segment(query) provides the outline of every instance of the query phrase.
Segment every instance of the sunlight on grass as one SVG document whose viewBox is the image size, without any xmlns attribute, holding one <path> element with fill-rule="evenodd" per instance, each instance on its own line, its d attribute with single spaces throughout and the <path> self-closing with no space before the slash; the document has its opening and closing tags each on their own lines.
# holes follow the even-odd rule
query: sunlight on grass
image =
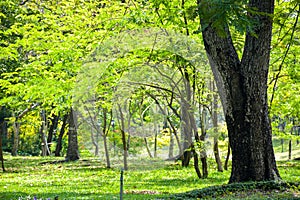
<svg viewBox="0 0 300 200">
<path fill-rule="evenodd" d="M 63 199 L 101 199 L 101 196 L 110 199 L 118 198 L 120 186 L 120 168 L 106 169 L 101 163 L 94 159 L 88 159 L 71 163 L 54 163 L 59 158 L 15 157 L 7 156 L 6 163 L 7 172 L 1 174 L 1 179 L 3 180 L 0 184 L 0 199 L 17 199 L 21 197 L 25 198 L 29 197 L 48 198 L 54 199 L 55 195 Z M 152 161 L 152 166 L 156 166 L 151 171 L 151 162 L 143 160 L 137 159 L 130 170 L 124 172 L 124 198 L 130 199 L 134 197 L 139 199 L 160 197 L 175 193 L 182 192 L 217 184 L 224 184 L 228 181 L 229 172 L 219 173 L 211 171 L 211 175 L 208 179 L 200 180 L 197 177 L 192 167 L 182 169 L 179 164 L 169 163 L 163 162 L 157 159 Z M 133 159 L 130 163 L 134 163 Z"/>
<path fill-rule="evenodd" d="M 32 199 L 36 197 L 39 199 L 54 199 L 57 195 L 60 199 L 119 199 L 120 183 L 120 165 L 111 169 L 106 169 L 104 164 L 93 158 L 86 158 L 82 160 L 70 163 L 60 162 L 54 162 L 64 158 L 44 157 L 16 157 L 6 156 L 5 161 L 7 172 L 0 174 L 1 178 L 0 189 L 0 199 Z M 230 174 L 229 170 L 222 173 L 216 171 L 214 160 L 209 160 L 210 171 L 208 179 L 198 179 L 193 168 L 194 167 L 182 168 L 179 163 L 169 162 L 164 162 L 158 159 L 136 159 L 132 158 L 130 161 L 130 170 L 124 172 L 124 199 L 166 199 L 172 194 L 185 192 L 190 190 L 199 189 L 214 185 L 227 184 Z M 280 161 L 278 164 L 282 178 L 288 181 L 300 181 L 300 169 L 299 162 L 295 161 L 290 161 L 286 162 Z"/>
</svg>

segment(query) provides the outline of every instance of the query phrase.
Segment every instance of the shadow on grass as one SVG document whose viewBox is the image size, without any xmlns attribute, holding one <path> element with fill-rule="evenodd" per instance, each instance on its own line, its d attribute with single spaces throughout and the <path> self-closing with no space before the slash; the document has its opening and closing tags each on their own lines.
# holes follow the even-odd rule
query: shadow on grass
<svg viewBox="0 0 300 200">
<path fill-rule="evenodd" d="M 158 180 L 159 179 L 150 179 L 146 180 L 147 184 L 156 185 L 157 187 L 161 186 L 176 185 L 184 186 L 188 186 L 192 183 L 197 184 L 204 186 L 207 185 L 207 186 L 211 185 L 224 184 L 228 183 L 227 178 L 218 178 L 212 177 L 204 179 L 200 179 L 191 177 L 189 178 L 172 178 L 168 179 L 162 178 Z"/>
<path fill-rule="evenodd" d="M 208 198 L 219 199 L 250 199 L 246 196 L 251 196 L 256 197 L 252 199 L 257 199 L 257 193 L 260 193 L 260 199 L 273 199 L 274 195 L 277 196 L 276 199 L 299 199 L 298 192 L 299 192 L 299 188 L 300 183 L 295 182 L 271 181 L 264 181 L 260 182 L 254 182 L 236 183 L 224 185 L 207 187 L 208 188 L 198 189 L 183 193 L 175 194 L 170 198 L 175 200 L 184 199 L 204 199 Z M 278 194 L 282 194 L 282 197 L 279 198 Z M 293 190 L 298 191 L 297 193 Z"/>
</svg>

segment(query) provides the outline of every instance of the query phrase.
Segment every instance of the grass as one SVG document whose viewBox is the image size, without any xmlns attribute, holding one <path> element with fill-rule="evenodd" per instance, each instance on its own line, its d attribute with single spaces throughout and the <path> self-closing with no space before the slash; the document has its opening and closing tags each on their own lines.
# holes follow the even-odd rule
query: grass
<svg viewBox="0 0 300 200">
<path fill-rule="evenodd" d="M 102 163 L 95 159 L 90 157 L 79 161 L 68 163 L 58 163 L 52 162 L 64 158 L 44 157 L 13 157 L 5 155 L 5 163 L 7 172 L 0 173 L 1 180 L 0 185 L 0 199 L 8 200 L 10 199 L 27 200 L 36 198 L 39 199 L 54 199 L 57 195 L 59 200 L 66 199 L 119 199 L 120 183 L 120 168 L 106 169 Z M 222 173 L 216 172 L 215 165 L 211 159 L 209 164 L 210 169 L 208 178 L 199 180 L 196 175 L 192 167 L 186 168 L 181 168 L 179 164 L 162 162 L 156 159 L 132 159 L 130 161 L 131 170 L 124 172 L 124 190 L 123 199 L 167 199 L 174 194 L 204 188 L 211 186 L 226 184 L 228 181 L 230 173 L 226 171 Z M 295 181 L 300 182 L 300 165 L 299 161 L 280 161 L 278 164 L 282 178 L 287 181 Z M 299 195 L 299 190 L 297 187 L 295 191 L 285 191 L 284 197 Z M 261 191 L 254 191 L 253 195 L 270 196 L 275 194 L 267 194 Z M 236 193 L 227 194 L 222 198 L 229 199 L 236 197 Z M 250 195 L 245 192 L 237 195 L 246 195 L 248 199 Z"/>
<path fill-rule="evenodd" d="M 122 166 L 122 159 L 114 160 L 111 162 L 114 164 L 112 169 L 106 169 L 103 161 L 89 156 L 85 153 L 82 153 L 83 158 L 79 161 L 67 163 L 65 162 L 54 162 L 65 158 L 49 157 L 13 157 L 7 154 L 5 156 L 5 162 L 6 172 L 0 172 L 0 200 L 30 200 L 34 199 L 45 200 L 58 198 L 59 200 L 86 199 L 120 199 L 119 195 L 120 189 L 120 170 Z M 157 159 L 146 159 L 130 158 L 129 163 L 130 170 L 124 172 L 124 190 L 123 199 L 166 199 L 175 198 L 174 194 L 187 194 L 191 191 L 197 193 L 210 187 L 226 185 L 229 179 L 230 173 L 228 170 L 222 173 L 216 171 L 216 166 L 213 159 L 209 159 L 209 177 L 206 179 L 198 179 L 192 166 L 187 168 L 181 168 L 180 163 L 167 162 Z M 267 191 L 255 188 L 251 188 L 243 191 L 235 192 L 228 190 L 218 196 L 210 196 L 204 197 L 210 199 L 290 199 L 296 198 L 300 199 L 299 187 L 287 190 L 277 190 Z M 276 157 L 279 161 L 277 163 L 281 176 L 284 181 L 300 183 L 300 161 L 293 160 L 287 161 L 287 142 L 284 143 L 284 153 L 281 152 L 281 140 L 274 140 Z M 300 144 L 296 145 L 294 140 L 292 158 L 300 157 Z M 183 199 L 187 199 L 185 195 Z"/>
<path fill-rule="evenodd" d="M 120 188 L 120 168 L 106 169 L 101 163 L 96 160 L 91 158 L 71 163 L 61 163 L 49 164 L 58 158 L 26 157 L 17 157 L 5 156 L 7 172 L 0 174 L 1 178 L 0 189 L 0 199 L 33 199 L 34 196 L 45 199 L 49 198 L 54 199 L 56 195 L 61 199 L 118 199 Z M 213 171 L 210 178 L 203 180 L 198 180 L 192 168 L 187 168 L 183 169 L 178 165 L 174 164 L 161 166 L 157 167 L 153 170 L 149 169 L 151 165 L 142 160 L 136 160 L 135 162 L 146 167 L 141 166 L 136 169 L 124 172 L 124 199 L 151 199 L 167 197 L 171 194 L 190 190 L 211 185 L 216 184 L 222 184 L 227 182 L 229 172 L 219 174 Z M 158 160 L 152 160 L 154 163 Z"/>
</svg>

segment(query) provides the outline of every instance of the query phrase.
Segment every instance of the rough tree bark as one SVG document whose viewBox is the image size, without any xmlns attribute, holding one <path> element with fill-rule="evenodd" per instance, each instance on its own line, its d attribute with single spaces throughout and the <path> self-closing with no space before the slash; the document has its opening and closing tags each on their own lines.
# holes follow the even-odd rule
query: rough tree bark
<svg viewBox="0 0 300 200">
<path fill-rule="evenodd" d="M 274 0 L 249 0 L 249 6 L 257 11 L 248 15 L 259 22 L 254 28 L 254 34 L 247 32 L 241 61 L 234 47 L 229 28 L 225 22 L 222 26 L 223 32 L 222 37 L 213 25 L 211 19 L 207 19 L 205 14 L 211 9 L 215 9 L 208 4 L 208 1 L 204 1 L 208 7 L 200 4 L 205 0 L 199 0 L 201 17 L 202 34 L 205 47 L 213 73 L 216 79 L 218 89 L 221 93 L 221 98 L 226 119 L 230 144 L 232 151 L 232 167 L 231 176 L 229 182 L 261 181 L 262 180 L 275 180 L 280 177 L 277 168 L 272 143 L 272 137 L 269 117 L 268 115 L 267 92 L 267 83 L 269 63 L 272 28 L 272 20 L 270 16 L 274 10 Z"/>
</svg>

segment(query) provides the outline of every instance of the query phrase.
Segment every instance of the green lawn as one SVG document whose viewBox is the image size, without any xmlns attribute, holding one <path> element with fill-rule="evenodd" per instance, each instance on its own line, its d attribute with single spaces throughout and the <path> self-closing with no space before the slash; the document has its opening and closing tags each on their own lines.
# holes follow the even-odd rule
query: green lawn
<svg viewBox="0 0 300 200">
<path fill-rule="evenodd" d="M 5 156 L 6 173 L 0 173 L 1 178 L 0 189 L 0 199 L 16 199 L 20 200 L 37 198 L 38 199 L 54 199 L 57 195 L 59 200 L 64 199 L 119 199 L 120 183 L 120 168 L 106 169 L 104 164 L 93 158 L 88 157 L 76 162 L 68 163 L 50 163 L 57 160 L 63 160 L 63 158 L 58 158 L 50 157 L 46 158 L 38 157 L 17 157 Z M 209 186 L 226 184 L 229 178 L 230 173 L 227 171 L 220 173 L 216 172 L 215 166 L 212 159 L 210 162 L 209 178 L 199 180 L 196 175 L 193 168 L 181 168 L 179 164 L 171 163 L 164 163 L 159 160 L 151 160 L 131 159 L 130 164 L 131 170 L 124 172 L 124 199 L 166 199 L 172 194 L 185 192 L 191 190 L 204 188 Z M 282 161 L 278 163 L 282 178 L 287 181 L 296 181 L 300 182 L 300 165 L 299 161 Z M 294 191 L 295 195 L 300 191 Z"/>
</svg>

